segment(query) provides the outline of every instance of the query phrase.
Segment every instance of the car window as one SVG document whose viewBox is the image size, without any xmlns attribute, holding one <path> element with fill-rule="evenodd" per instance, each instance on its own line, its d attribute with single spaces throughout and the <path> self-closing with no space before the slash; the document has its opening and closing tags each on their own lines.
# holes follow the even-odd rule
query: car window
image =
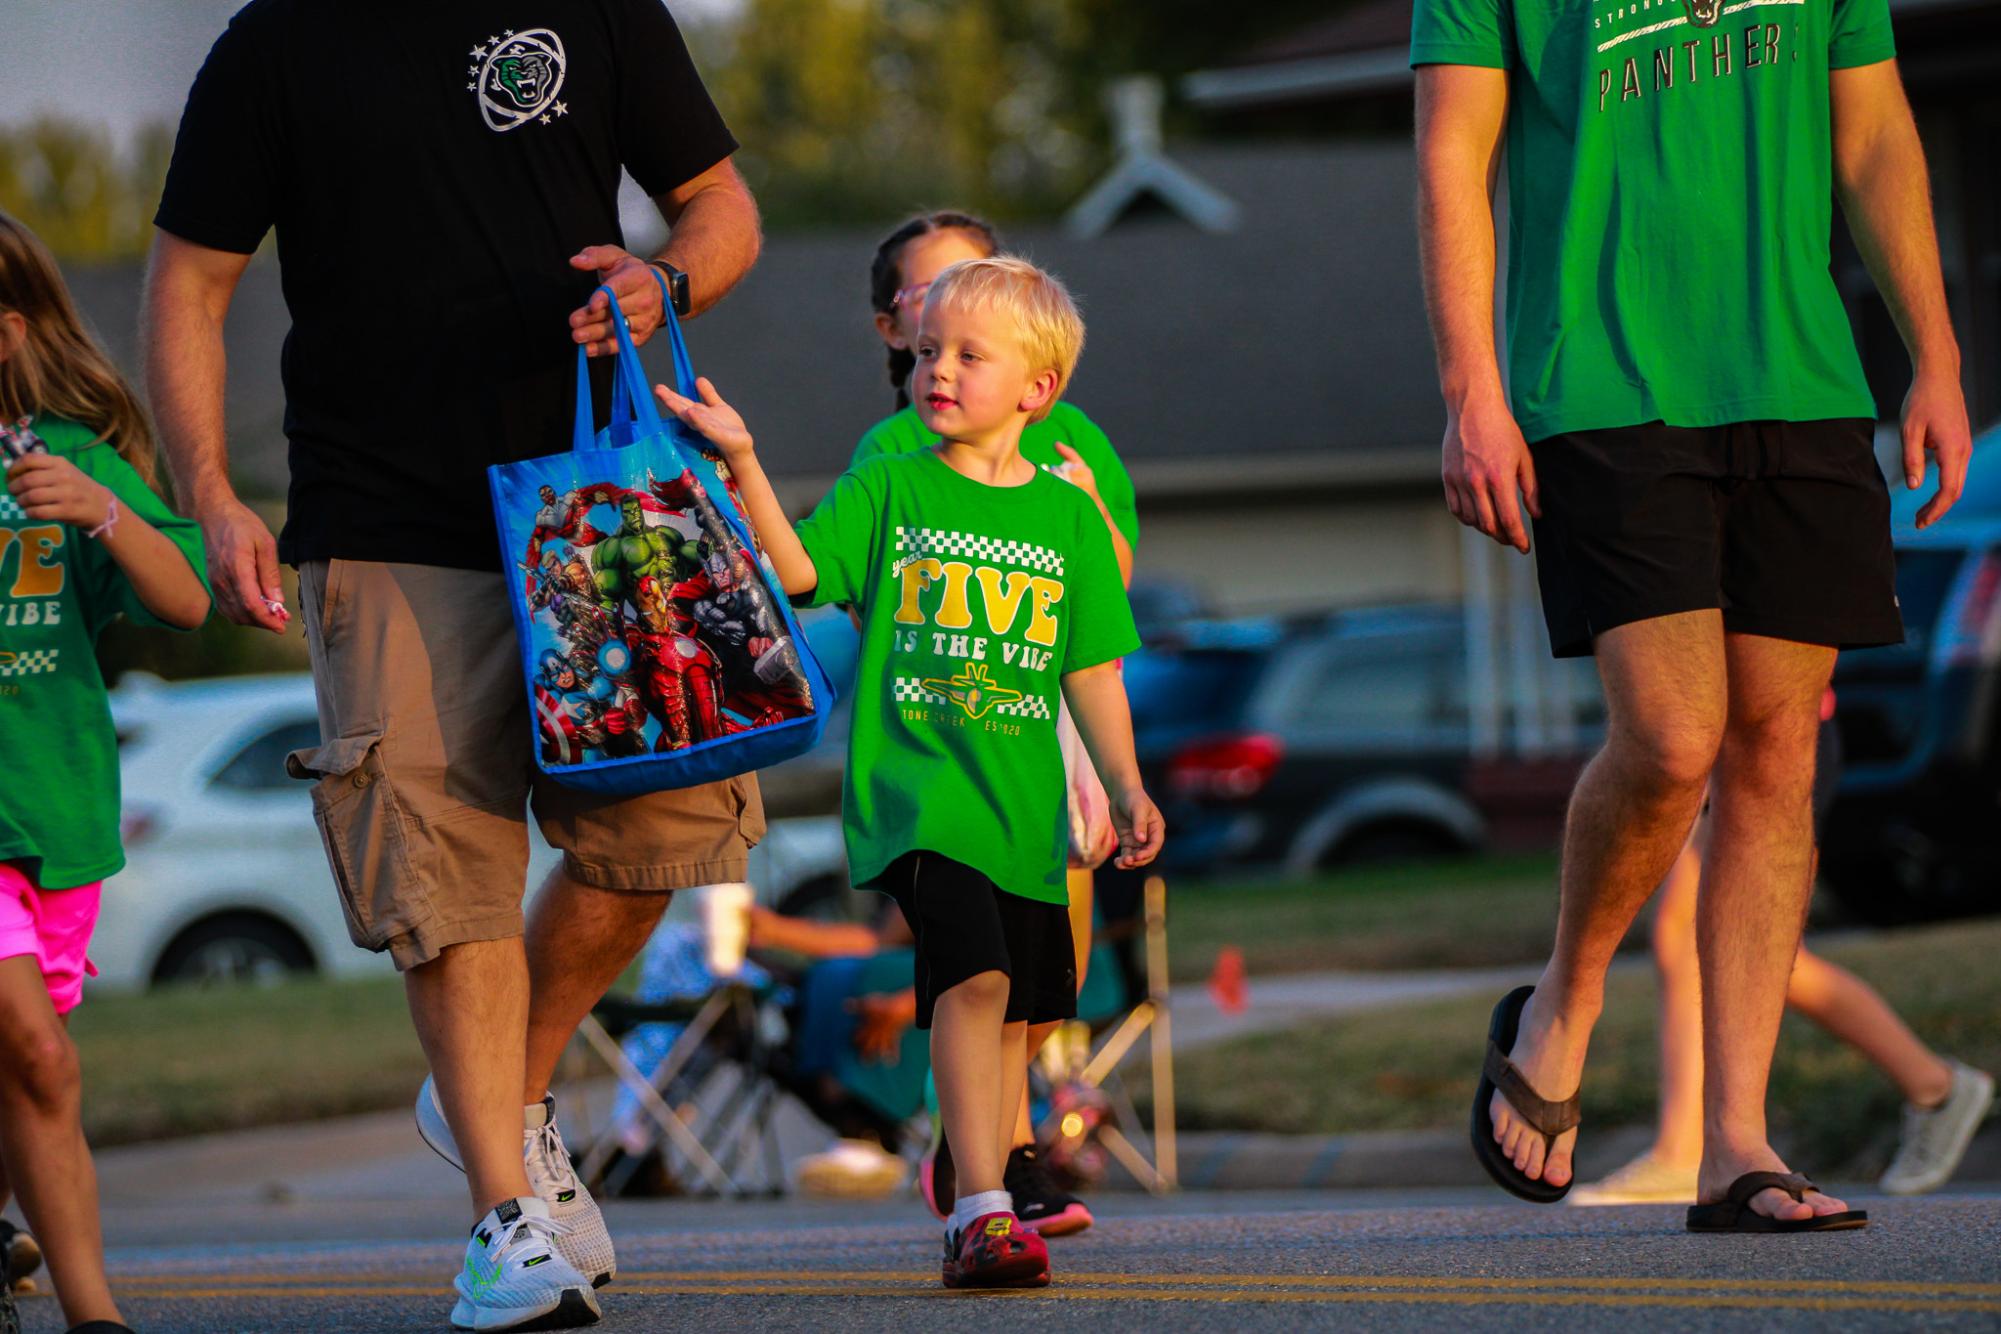
<svg viewBox="0 0 2001 1334">
<path fill-rule="evenodd" d="M 1262 651 L 1189 649 L 1176 651 L 1141 651 L 1127 660 L 1125 674 L 1129 705 L 1135 729 L 1170 725 L 1191 730 L 1224 729 L 1232 726 L 1266 656 Z"/>
<path fill-rule="evenodd" d="M 1371 732 L 1406 731 L 1464 723 L 1465 712 L 1463 687 L 1454 689 L 1453 676 L 1464 673 L 1449 642 L 1441 639 L 1412 640 L 1403 638 L 1378 644 L 1335 645 L 1324 653 L 1300 698 L 1295 716 L 1304 725 Z"/>
<path fill-rule="evenodd" d="M 211 785 L 239 791 L 265 791 L 289 788 L 296 785 L 285 770 L 285 757 L 293 750 L 314 748 L 320 744 L 320 729 L 316 718 L 284 722 L 257 735 L 223 765 L 211 779 Z"/>
</svg>

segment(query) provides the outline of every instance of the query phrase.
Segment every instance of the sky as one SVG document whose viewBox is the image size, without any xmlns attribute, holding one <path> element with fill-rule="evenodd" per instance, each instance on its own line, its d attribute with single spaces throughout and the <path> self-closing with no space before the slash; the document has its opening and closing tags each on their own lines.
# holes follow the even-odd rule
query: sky
<svg viewBox="0 0 2001 1334">
<path fill-rule="evenodd" d="M 244 0 L 0 0 L 0 124 L 14 124 L 44 113 L 107 128 L 122 147 L 136 128 L 155 121 L 177 123 L 188 87 L 210 46 Z M 742 0 L 674 0 L 668 7 L 686 22 L 735 12 Z"/>
</svg>

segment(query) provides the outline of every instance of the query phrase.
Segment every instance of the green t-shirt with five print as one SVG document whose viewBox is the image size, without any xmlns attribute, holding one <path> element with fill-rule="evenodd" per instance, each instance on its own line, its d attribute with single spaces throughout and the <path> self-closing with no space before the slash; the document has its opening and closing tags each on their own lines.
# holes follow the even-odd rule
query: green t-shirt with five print
<svg viewBox="0 0 2001 1334">
<path fill-rule="evenodd" d="M 120 613 L 151 627 L 163 624 L 145 608 L 110 553 L 73 525 L 30 519 L 11 495 L 0 489 L 0 757 L 0 861 L 16 861 L 43 890 L 69 888 L 105 879 L 125 863 L 119 836 L 121 796 L 117 745 L 105 686 L 94 650 L 98 634 Z M 194 522 L 175 515 L 108 443 L 94 443 L 89 428 L 61 419 L 38 418 L 32 427 L 56 456 L 67 458 L 87 476 L 111 489 L 123 514 L 137 515 L 167 536 L 206 583 L 200 531 Z"/>
<path fill-rule="evenodd" d="M 809 602 L 856 605 L 863 621 L 843 808 L 850 872 L 855 884 L 869 884 L 908 851 L 934 851 L 976 868 L 1006 892 L 1047 903 L 1066 903 L 1067 826 L 1064 770 L 1055 727 L 1061 676 L 1132 653 L 1139 642 L 1104 520 L 1084 492 L 1040 469 L 1021 487 L 990 487 L 956 472 L 932 449 L 873 458 L 848 471 L 797 530 L 818 574 Z"/>
<path fill-rule="evenodd" d="M 1138 550 L 1139 532 L 1135 488 L 1124 465 L 1105 434 L 1079 407 L 1060 399 L 1043 419 L 1025 426 L 1018 449 L 1029 462 L 1052 469 L 1066 462 L 1056 449 L 1058 442 L 1072 447 L 1091 470 L 1101 499 L 1113 522 L 1132 549 Z M 854 467 L 880 454 L 902 454 L 935 447 L 940 438 L 926 427 L 912 405 L 878 422 L 866 432 L 856 447 L 849 466 Z"/>
<path fill-rule="evenodd" d="M 1875 407 L 1830 268 L 1832 165 L 1830 71 L 1882 62 L 1895 54 L 1887 0 L 1416 0 L 1410 63 L 1479 66 L 1508 71 L 1508 319 L 1510 387 L 1516 417 L 1527 439 L 1655 421 L 1692 428 L 1738 421 L 1874 417 Z"/>
</svg>

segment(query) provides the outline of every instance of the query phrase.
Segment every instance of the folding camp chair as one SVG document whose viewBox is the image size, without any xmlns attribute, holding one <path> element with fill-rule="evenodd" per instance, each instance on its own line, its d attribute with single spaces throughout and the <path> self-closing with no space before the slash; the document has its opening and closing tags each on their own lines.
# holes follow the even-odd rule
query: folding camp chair
<svg viewBox="0 0 2001 1334">
<path fill-rule="evenodd" d="M 1095 1134 L 1116 1159 L 1147 1189 L 1157 1195 L 1177 1189 L 1178 1177 L 1165 918 L 1165 882 L 1154 875 L 1145 881 L 1143 896 L 1145 996 L 1113 1026 L 1081 1068 L 1070 1075 L 1071 1082 L 1101 1091 L 1111 1102 L 1118 1123 L 1102 1122 L 1095 1127 Z M 1150 1137 L 1138 1130 L 1141 1121 L 1117 1069 L 1143 1035 L 1151 1035 L 1153 1123 Z M 1055 1107 L 1038 1129 L 1038 1140 L 1044 1144 L 1077 1132 L 1066 1126 L 1063 1109 Z M 1119 1129 L 1127 1125 L 1148 1142 L 1143 1148 Z"/>
<path fill-rule="evenodd" d="M 771 1074 L 774 1053 L 767 1039 L 764 1009 L 773 991 L 731 982 L 700 998 L 648 1003 L 617 997 L 605 997 L 580 1024 L 578 1034 L 636 1099 L 650 1133 L 646 1151 L 659 1150 L 676 1176 L 695 1196 L 778 1196 L 785 1192 L 785 1177 L 773 1122 L 780 1091 Z M 627 1183 L 645 1152 L 633 1154 L 608 1174 L 613 1154 L 624 1146 L 609 1126 L 599 1134 L 578 1169 L 582 1179 L 614 1196 Z M 641 1070 L 628 1057 L 619 1040 L 644 1023 L 686 1025 L 652 1070 Z M 725 1071 L 734 1079 L 725 1089 L 716 1087 Z"/>
</svg>

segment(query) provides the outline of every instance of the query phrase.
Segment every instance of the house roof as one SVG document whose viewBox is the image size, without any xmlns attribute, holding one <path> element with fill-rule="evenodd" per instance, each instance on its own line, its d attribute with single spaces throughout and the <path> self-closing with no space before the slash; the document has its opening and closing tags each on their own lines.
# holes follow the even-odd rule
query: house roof
<svg viewBox="0 0 2001 1334">
<path fill-rule="evenodd" d="M 1060 274 L 1078 296 L 1089 329 L 1087 347 L 1069 396 L 1105 429 L 1145 494 L 1163 497 L 1231 485 L 1263 491 L 1409 483 L 1433 475 L 1441 415 L 1421 297 L 1412 210 L 1413 164 L 1406 144 L 1301 144 L 1247 147 L 1176 147 L 1174 158 L 1238 203 L 1237 230 L 1214 235 L 1167 216 L 1134 215 L 1095 239 L 1076 238 L 1054 226 L 1012 231 L 1010 245 Z M 867 303 L 866 271 L 879 231 L 773 235 L 755 269 L 729 298 L 688 327 L 692 359 L 747 415 L 781 491 L 808 500 L 842 468 L 861 433 L 893 407 Z M 278 352 L 288 324 L 273 259 L 262 257 L 248 269 L 228 325 L 232 455 L 242 481 L 266 493 L 282 491 L 285 472 Z M 75 273 L 77 297 L 124 364 L 132 365 L 140 275 L 126 268 Z M 656 376 L 664 360 L 647 355 Z"/>
</svg>

